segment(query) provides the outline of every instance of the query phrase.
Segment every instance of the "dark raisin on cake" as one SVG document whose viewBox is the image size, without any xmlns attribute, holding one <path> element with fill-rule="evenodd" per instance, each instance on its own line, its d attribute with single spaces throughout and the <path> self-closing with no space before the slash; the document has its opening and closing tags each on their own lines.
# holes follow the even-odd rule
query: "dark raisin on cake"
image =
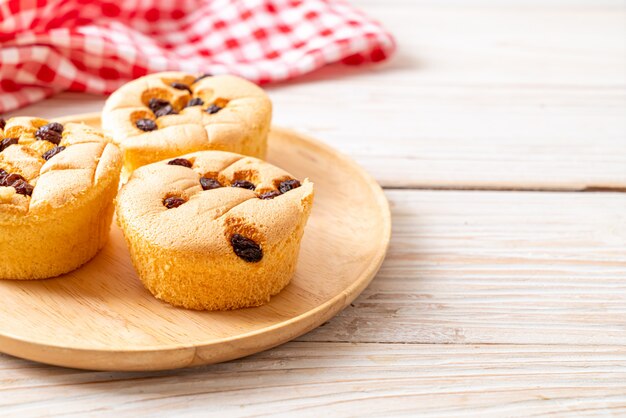
<svg viewBox="0 0 626 418">
<path fill-rule="evenodd" d="M 28 183 L 25 178 L 20 175 L 16 173 L 9 173 L 2 169 L 0 169 L 0 186 L 7 187 L 13 187 L 17 193 L 27 196 L 32 196 L 33 186 Z"/>
<path fill-rule="evenodd" d="M 62 138 L 63 126 L 59 123 L 53 122 L 46 125 L 42 126 L 36 131 L 35 136 L 37 140 L 45 140 L 54 144 L 57 145 L 59 144 Z"/>
<path fill-rule="evenodd" d="M 219 106 L 215 104 L 211 104 L 206 110 L 206 112 L 210 114 L 214 114 L 222 110 L 222 107 Z"/>
<path fill-rule="evenodd" d="M 263 256 L 263 252 L 259 244 L 250 239 L 243 236 L 239 234 L 235 234 L 231 236 L 230 241 L 234 251 L 237 256 L 247 262 L 260 262 Z"/>
<path fill-rule="evenodd" d="M 6 138 L 1 141 L 0 142 L 0 152 L 1 152 L 10 146 L 18 143 L 18 138 Z"/>
<path fill-rule="evenodd" d="M 285 193 L 293 189 L 300 187 L 301 185 L 299 181 L 295 179 L 290 179 L 281 182 L 278 188 L 281 193 Z"/>
<path fill-rule="evenodd" d="M 200 106 L 204 104 L 204 101 L 200 98 L 192 98 L 186 105 L 186 107 Z"/>
<path fill-rule="evenodd" d="M 136 121 L 136 124 L 137 128 L 143 131 L 149 132 L 157 129 L 157 125 L 155 121 L 154 121 L 150 119 L 143 118 L 145 119 L 140 119 Z"/>
<path fill-rule="evenodd" d="M 210 190 L 223 187 L 222 185 L 217 179 L 208 177 L 204 177 L 200 178 L 200 183 L 202 187 L 203 190 Z"/>
<path fill-rule="evenodd" d="M 171 104 L 166 100 L 158 98 L 151 98 L 148 103 L 148 107 L 150 108 L 152 112 L 155 112 L 161 108 Z"/>
<path fill-rule="evenodd" d="M 191 94 L 192 92 L 189 86 L 183 83 L 179 82 L 173 82 L 169 84 L 172 87 L 179 90 L 186 90 Z"/>
<path fill-rule="evenodd" d="M 234 187 L 242 188 L 250 190 L 255 190 L 256 186 L 252 183 L 250 181 L 244 180 L 235 180 L 230 186 Z"/>
<path fill-rule="evenodd" d="M 281 193 L 277 190 L 272 190 L 267 192 L 266 192 L 259 195 L 259 198 L 265 200 L 272 199 L 280 195 Z"/>
<path fill-rule="evenodd" d="M 176 208 L 180 206 L 187 201 L 182 198 L 174 196 L 173 196 L 171 197 L 165 198 L 163 201 L 163 205 L 169 209 Z"/>
<path fill-rule="evenodd" d="M 61 152 L 67 148 L 64 146 L 57 146 L 45 152 L 42 156 L 43 159 L 48 160 Z"/>
<path fill-rule="evenodd" d="M 193 167 L 191 161 L 188 160 L 183 158 L 177 158 L 175 159 L 171 160 L 166 164 L 170 165 L 174 165 L 183 166 L 189 168 Z"/>
<path fill-rule="evenodd" d="M 15 189 L 18 194 L 20 194 L 31 197 L 34 187 L 24 180 L 21 179 L 16 181 L 11 185 Z"/>
</svg>

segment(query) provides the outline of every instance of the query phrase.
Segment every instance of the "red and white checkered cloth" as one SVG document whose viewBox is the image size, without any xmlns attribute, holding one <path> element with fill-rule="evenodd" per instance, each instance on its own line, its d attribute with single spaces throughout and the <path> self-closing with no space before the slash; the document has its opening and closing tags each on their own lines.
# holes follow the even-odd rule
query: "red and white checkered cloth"
<svg viewBox="0 0 626 418">
<path fill-rule="evenodd" d="M 167 70 L 179 70 L 195 73 L 234 73 L 261 84 L 292 78 L 333 62 L 341 61 L 350 64 L 385 60 L 395 47 L 394 39 L 381 25 L 341 0 L 107 0 L 2 0 L 0 4 L 0 113 L 17 108 L 64 90 L 106 94 L 132 79 L 149 73 Z"/>
</svg>

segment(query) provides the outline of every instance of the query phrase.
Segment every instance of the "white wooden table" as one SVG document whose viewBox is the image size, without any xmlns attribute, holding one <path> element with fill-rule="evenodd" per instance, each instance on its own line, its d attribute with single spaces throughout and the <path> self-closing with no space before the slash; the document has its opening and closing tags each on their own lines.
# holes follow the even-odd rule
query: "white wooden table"
<svg viewBox="0 0 626 418">
<path fill-rule="evenodd" d="M 381 66 L 365 68 L 330 67 L 297 81 L 270 87 L 277 124 L 309 133 L 352 156 L 374 175 L 386 189 L 393 213 L 393 238 L 386 262 L 372 284 L 350 307 L 322 327 L 276 349 L 236 361 L 194 369 L 154 373 L 87 372 L 46 366 L 0 354 L 0 415 L 168 415 L 264 416 L 271 415 L 328 416 L 398 415 L 555 416 L 625 415 L 626 411 L 626 17 L 624 1 L 614 1 L 360 0 L 356 4 L 384 22 L 397 36 L 400 48 L 394 59 Z M 100 109 L 102 97 L 64 94 L 19 112 L 47 117 Z"/>
</svg>

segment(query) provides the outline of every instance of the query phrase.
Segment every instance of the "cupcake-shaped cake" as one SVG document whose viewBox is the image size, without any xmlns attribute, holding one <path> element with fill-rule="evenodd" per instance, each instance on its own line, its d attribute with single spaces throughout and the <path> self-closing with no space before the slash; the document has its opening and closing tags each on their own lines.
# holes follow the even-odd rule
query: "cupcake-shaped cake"
<svg viewBox="0 0 626 418">
<path fill-rule="evenodd" d="M 53 123 L 37 118 L 16 117 L 5 121 L 0 119 L 0 251 L 2 258 L 0 265 L 0 279 L 37 279 L 53 277 L 75 269 L 92 258 L 106 242 L 114 208 L 113 200 L 116 194 L 122 162 L 119 149 L 98 132 L 83 125 Z"/>
<path fill-rule="evenodd" d="M 271 102 L 263 90 L 254 84 L 238 77 L 227 75 L 198 77 L 180 72 L 165 72 L 145 76 L 125 84 L 108 98 L 102 113 L 102 127 L 122 149 L 124 157 L 124 179 L 140 166 L 187 153 L 203 150 L 223 150 L 261 158 L 265 158 L 267 139 L 271 118 Z"/>
<path fill-rule="evenodd" d="M 149 291 L 158 298 L 173 305 L 200 310 L 223 310 L 262 305 L 286 286 L 294 274 L 302 235 L 313 203 L 313 184 L 306 179 L 301 182 L 288 173 L 259 159 L 221 151 L 202 151 L 141 167 L 135 171 L 118 196 L 117 218 L 128 243 L 132 260 L 140 278 Z"/>
</svg>

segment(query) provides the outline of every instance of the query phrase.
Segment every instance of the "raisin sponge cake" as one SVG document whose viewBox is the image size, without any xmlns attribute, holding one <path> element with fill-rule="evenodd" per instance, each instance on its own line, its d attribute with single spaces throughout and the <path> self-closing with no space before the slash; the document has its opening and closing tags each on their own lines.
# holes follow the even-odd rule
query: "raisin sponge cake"
<svg viewBox="0 0 626 418">
<path fill-rule="evenodd" d="M 286 286 L 294 274 L 302 236 L 313 202 L 313 184 L 306 179 L 301 183 L 288 173 L 259 159 L 221 151 L 200 151 L 177 158 L 148 165 L 137 169 L 119 193 L 117 205 L 117 218 L 128 244 L 132 260 L 140 278 L 148 290 L 158 298 L 173 305 L 198 310 L 224 310 L 262 305 Z"/>
<path fill-rule="evenodd" d="M 114 209 L 113 201 L 117 191 L 122 161 L 120 150 L 99 132 L 80 124 L 62 124 L 37 118 L 17 117 L 5 121 L 0 119 L 0 251 L 2 258 L 0 265 L 0 279 L 39 279 L 53 277 L 75 269 L 92 258 L 106 242 Z"/>
<path fill-rule="evenodd" d="M 142 77 L 123 85 L 108 98 L 102 113 L 102 127 L 122 149 L 124 158 L 123 179 L 139 167 L 150 163 L 200 150 L 223 150 L 261 158 L 265 157 L 268 132 L 270 127 L 272 108 L 269 98 L 261 88 L 250 82 L 232 75 L 204 76 L 197 77 L 183 72 L 163 72 Z"/>
</svg>

